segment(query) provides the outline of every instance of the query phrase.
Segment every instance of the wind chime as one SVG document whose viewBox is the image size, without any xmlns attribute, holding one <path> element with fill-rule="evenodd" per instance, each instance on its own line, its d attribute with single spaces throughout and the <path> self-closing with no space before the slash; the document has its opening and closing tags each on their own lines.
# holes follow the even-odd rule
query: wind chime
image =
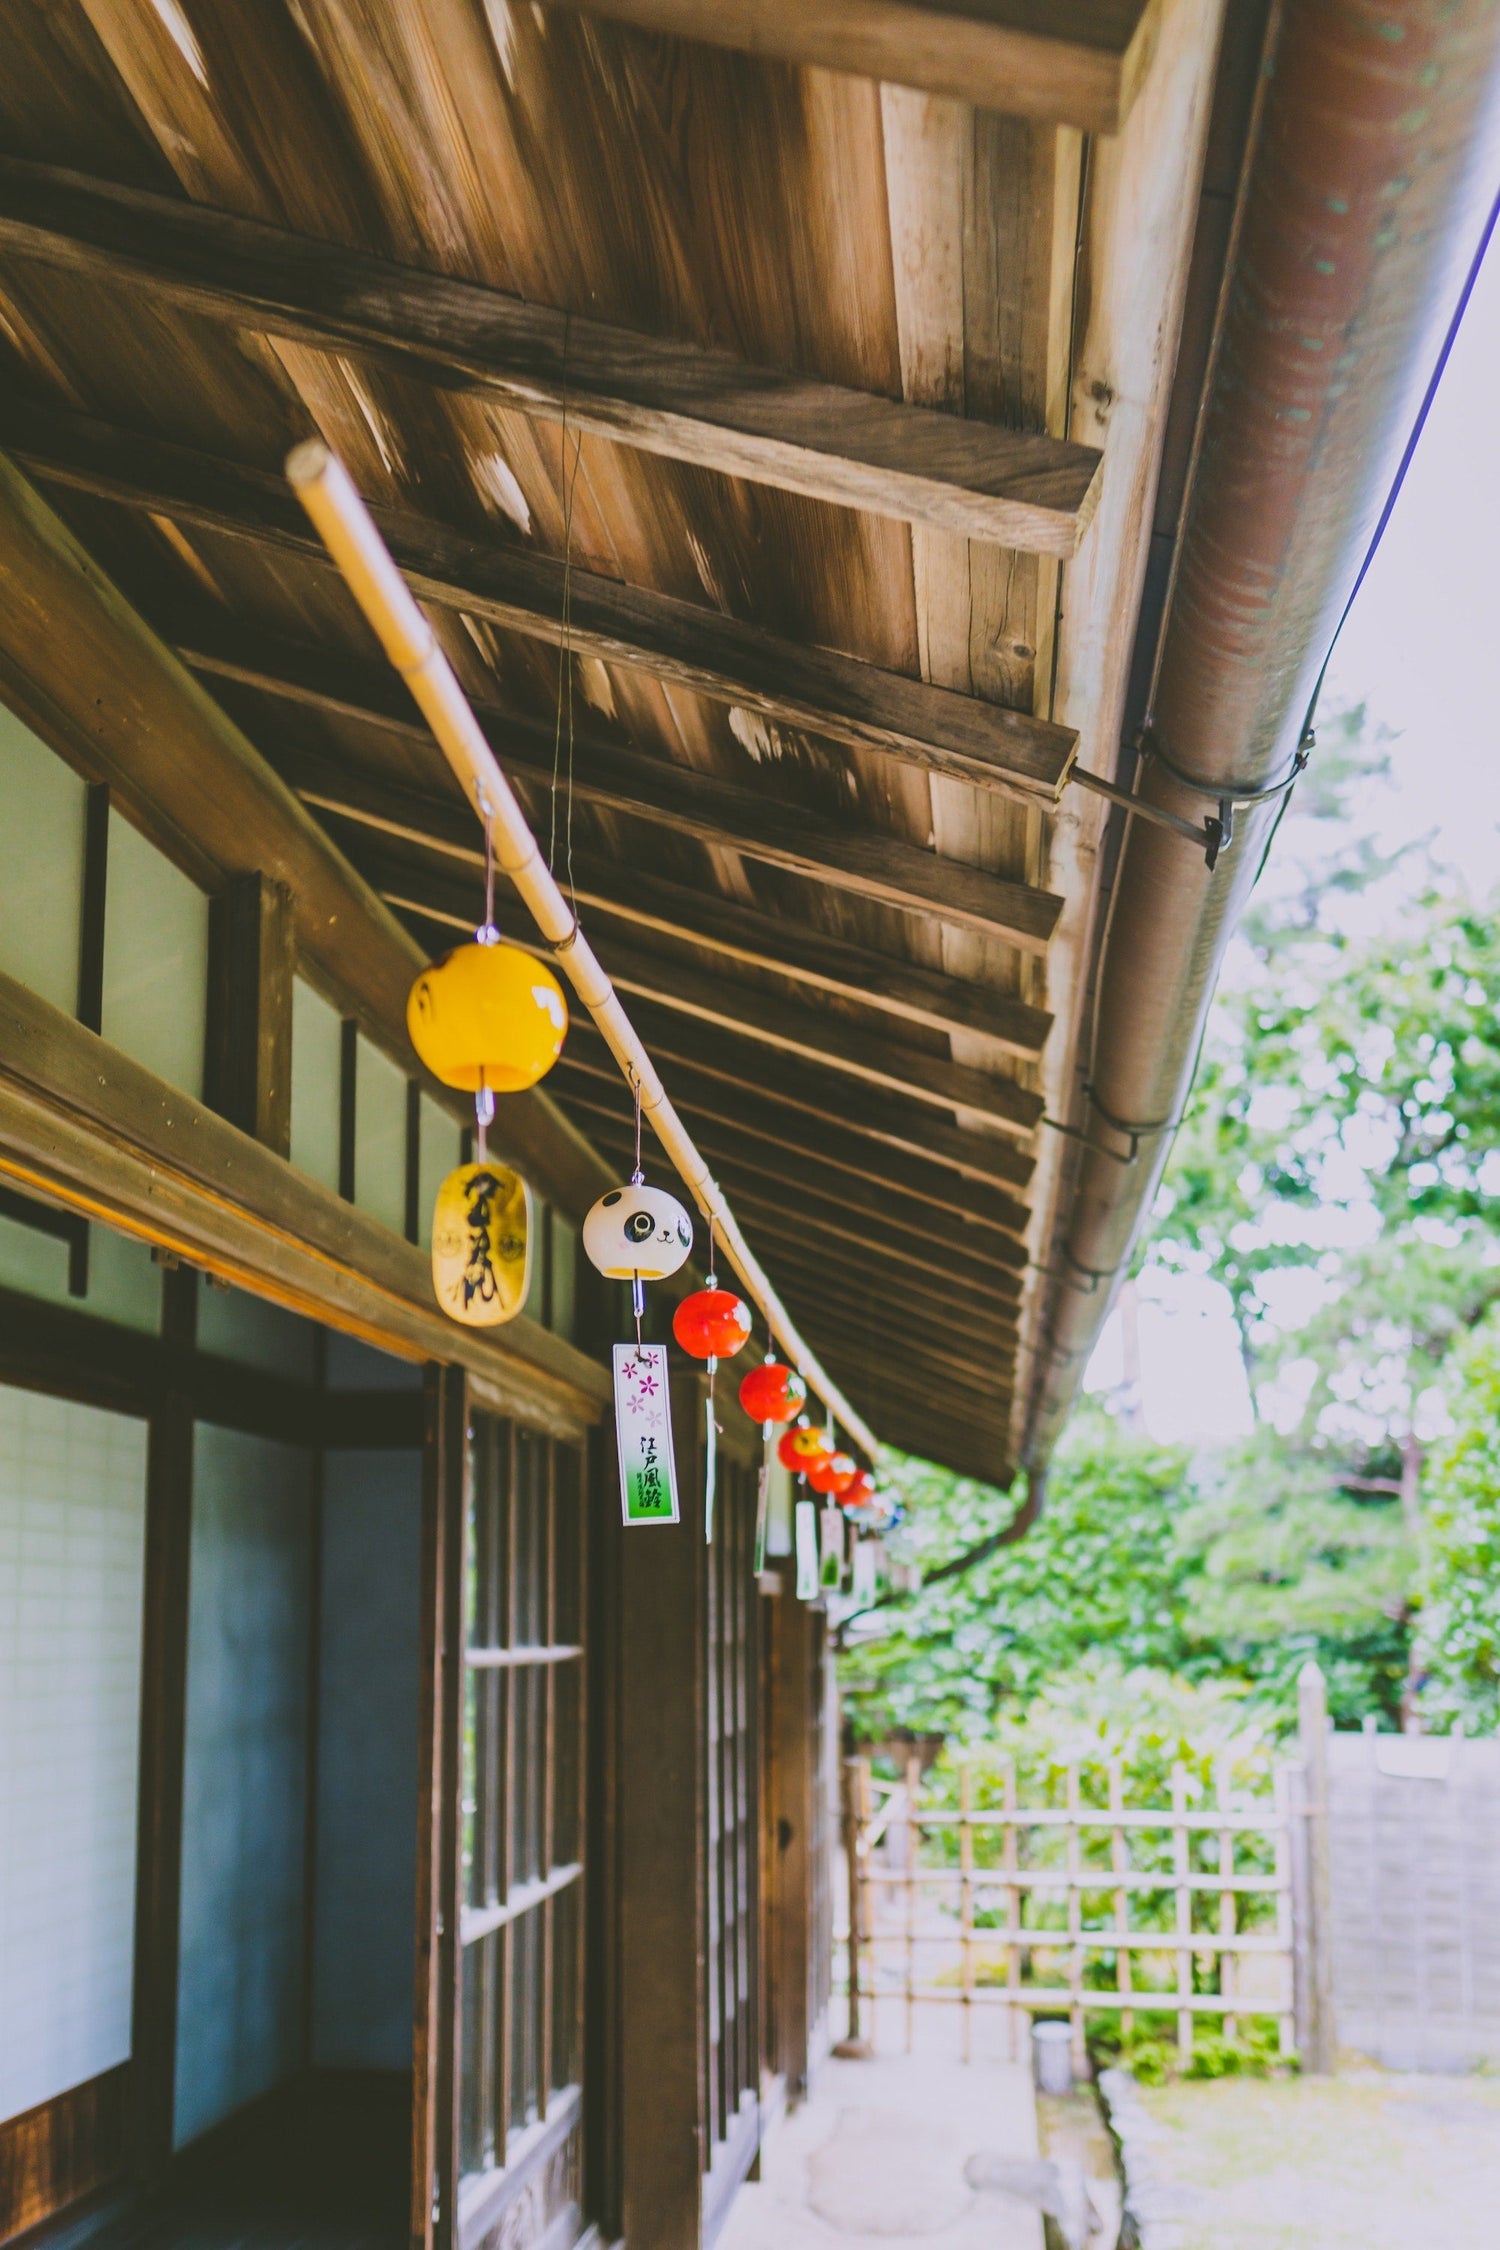
<svg viewBox="0 0 1500 2250">
<path fill-rule="evenodd" d="M 713 1530 L 718 1429 L 715 1400 L 715 1379 L 719 1359 L 734 1356 L 750 1338 L 752 1319 L 749 1307 L 734 1292 L 720 1289 L 714 1267 L 715 1222 L 711 1215 L 709 1234 L 709 1268 L 704 1287 L 682 1299 L 673 1315 L 673 1333 L 681 1349 L 705 1362 L 707 1375 L 705 1455 L 705 1543 L 712 1543 Z"/>
<path fill-rule="evenodd" d="M 546 1076 L 561 1052 L 569 1021 L 566 998 L 551 968 L 518 947 L 504 943 L 494 921 L 494 870 L 491 825 L 486 819 L 485 917 L 472 942 L 454 948 L 418 976 L 409 994 L 406 1025 L 420 1060 L 441 1083 L 475 1096 L 476 1159 L 451 1171 L 439 1186 L 433 1214 L 431 1255 L 434 1290 L 440 1307 L 459 1323 L 481 1327 L 502 1324 L 520 1313 L 529 1292 L 532 1230 L 529 1191 L 515 1170 L 490 1158 L 487 1141 L 497 1094 L 528 1090 Z"/>
<path fill-rule="evenodd" d="M 613 1345 L 617 1444 L 624 1524 L 678 1523 L 680 1514 L 672 1439 L 667 1354 L 664 1346 L 644 1344 L 641 1336 L 646 1282 L 671 1278 L 691 1255 L 694 1235 L 690 1214 L 670 1192 L 646 1184 L 641 1155 L 641 1088 L 635 1083 L 635 1164 L 629 1182 L 598 1197 L 583 1222 L 582 1241 L 586 1256 L 606 1279 L 629 1280 L 636 1341 Z"/>
</svg>

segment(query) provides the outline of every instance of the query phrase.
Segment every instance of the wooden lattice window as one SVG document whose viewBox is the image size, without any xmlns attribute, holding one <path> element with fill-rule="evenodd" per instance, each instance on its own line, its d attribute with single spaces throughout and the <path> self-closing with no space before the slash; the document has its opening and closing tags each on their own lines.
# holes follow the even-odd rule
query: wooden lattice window
<svg viewBox="0 0 1500 2250">
<path fill-rule="evenodd" d="M 705 2100 L 709 2170 L 726 2168 L 737 2178 L 754 2151 L 760 2078 L 759 1854 L 760 1664 L 758 1593 L 753 1567 L 756 1484 L 755 1468 L 721 1457 L 714 1541 L 705 1551 L 706 1817 Z"/>
<path fill-rule="evenodd" d="M 462 1830 L 460 2168 L 469 2177 L 511 2168 L 564 2111 L 577 2112 L 582 2065 L 584 1697 L 584 1501 L 581 1458 L 575 1449 L 478 1413 L 472 1423 L 465 1603 Z"/>
</svg>

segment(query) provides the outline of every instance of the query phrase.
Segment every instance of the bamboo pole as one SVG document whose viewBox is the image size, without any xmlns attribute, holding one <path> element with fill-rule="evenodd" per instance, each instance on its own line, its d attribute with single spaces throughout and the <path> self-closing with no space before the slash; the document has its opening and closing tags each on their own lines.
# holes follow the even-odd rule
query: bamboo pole
<svg viewBox="0 0 1500 2250">
<path fill-rule="evenodd" d="M 427 620 L 401 576 L 344 467 L 321 440 L 300 443 L 286 458 L 287 477 L 390 660 L 405 681 L 481 822 L 493 835 L 496 856 L 638 1097 L 663 1149 L 703 1214 L 714 1222 L 725 1256 L 791 1362 L 863 1451 L 874 1458 L 878 1441 L 806 1345 L 743 1236 L 726 1199 L 666 1094 L 654 1064 L 541 854 L 517 799 Z"/>
<path fill-rule="evenodd" d="M 1077 1761 L 1068 1761 L 1065 1778 L 1066 1803 L 1071 1819 L 1065 1834 L 1067 1884 L 1066 1907 L 1069 1939 L 1068 1978 L 1072 2061 L 1075 2075 L 1081 2080 L 1088 2069 L 1083 2004 L 1084 1951 L 1082 1941 L 1082 1875 L 1079 1819 L 1080 1807 L 1080 1779 Z"/>
<path fill-rule="evenodd" d="M 1013 1995 L 1019 1994 L 1021 1986 L 1021 1949 L 1020 1940 L 1023 1893 L 1014 1881 L 1008 1888 L 1006 1897 L 1007 1949 L 1007 1989 Z M 1019 1872 L 1018 1836 L 1016 1822 L 1018 1800 L 1015 1764 L 1012 1758 L 1006 1762 L 1004 1781 L 1004 1807 L 1008 1820 L 1003 1832 L 1003 1857 L 1005 1869 L 1013 1876 Z M 1018 2001 L 1012 2004 L 1008 2015 L 1010 2058 L 1012 2062 L 1021 2060 L 1022 2017 Z"/>
<path fill-rule="evenodd" d="M 973 1855 L 973 1830 L 970 1818 L 972 1807 L 972 1768 L 966 1758 L 959 1766 L 960 1812 L 960 1914 L 963 2012 L 962 2019 L 963 2032 L 962 2051 L 965 2063 L 972 2059 L 972 2027 L 974 1994 Z"/>
<path fill-rule="evenodd" d="M 861 1983 L 863 1916 L 862 1760 L 855 1756 L 842 1761 L 842 1805 L 848 1900 L 848 2015 L 847 2036 L 832 2049 L 840 2059 L 863 2060 L 873 2059 L 874 2049 L 869 2039 L 863 2036 L 861 2024 Z"/>
<path fill-rule="evenodd" d="M 920 1761 L 915 1754 L 908 1756 L 906 1768 L 907 1792 L 906 1819 L 906 1901 L 905 2049 L 908 2055 L 913 2052 L 916 1944 L 917 1863 L 921 1832 L 917 1820 L 917 1800 L 920 1783 Z"/>
<path fill-rule="evenodd" d="M 1117 1990 L 1123 1995 L 1133 1992 L 1133 1971 L 1130 1952 L 1129 1891 L 1121 1881 L 1114 1890 L 1113 1905 L 1116 1936 L 1124 1941 L 1117 1950 L 1116 1977 Z M 1124 1828 L 1116 1826 L 1111 1835 L 1111 1863 L 1113 1872 L 1118 1879 L 1128 1874 L 1128 1853 Z M 1123 1778 L 1119 1761 L 1112 1760 L 1109 1769 L 1108 1784 L 1110 1809 L 1117 1812 L 1123 1810 Z M 1121 2035 L 1127 2040 L 1134 2034 L 1134 2011 L 1121 2011 Z"/>
<path fill-rule="evenodd" d="M 1277 1934 L 1283 1949 L 1282 1993 L 1278 2029 L 1279 2052 L 1289 2058 L 1296 2048 L 1295 1972 L 1291 1854 L 1291 1799 L 1289 1771 L 1284 1765 L 1277 1768 L 1275 1776 L 1275 1798 L 1277 1821 L 1274 1837 Z"/>
<path fill-rule="evenodd" d="M 1172 1769 L 1172 1842 L 1175 1888 L 1175 1931 L 1177 1942 L 1178 2047 L 1183 2062 L 1191 2058 L 1193 2038 L 1192 2009 L 1191 1893 L 1185 1881 L 1189 1872 L 1188 1833 L 1185 1823 L 1186 1801 L 1186 1772 L 1180 1761 Z"/>
<path fill-rule="evenodd" d="M 1219 1831 L 1219 1875 L 1227 1884 L 1219 1893 L 1218 1925 L 1220 1940 L 1237 1937 L 1237 1909 L 1232 1884 L 1234 1873 L 1234 1832 L 1226 1826 Z M 1218 1971 L 1221 1996 L 1231 2001 L 1238 1996 L 1237 1953 L 1223 1950 L 1222 1945 L 1218 1957 Z M 1229 1786 L 1226 1762 L 1222 1757 L 1215 1763 L 1216 1804 L 1221 1811 L 1229 1811 Z M 1226 2012 L 1223 2023 L 1224 2037 L 1234 2040 L 1238 2034 L 1237 2014 Z"/>
</svg>

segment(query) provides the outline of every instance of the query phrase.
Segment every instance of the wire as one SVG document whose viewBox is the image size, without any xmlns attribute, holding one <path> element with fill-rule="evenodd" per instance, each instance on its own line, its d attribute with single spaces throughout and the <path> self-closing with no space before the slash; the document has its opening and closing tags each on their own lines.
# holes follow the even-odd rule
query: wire
<svg viewBox="0 0 1500 2250">
<path fill-rule="evenodd" d="M 1377 554 L 1423 434 L 1500 217 L 1500 189 L 1497 189 L 1421 402 L 1380 515 L 1351 590 L 1338 619 L 1311 692 L 1298 743 L 1305 746 L 1313 728 L 1316 711 L 1334 651 Z M 1280 819 L 1271 830 L 1273 838 Z"/>
</svg>

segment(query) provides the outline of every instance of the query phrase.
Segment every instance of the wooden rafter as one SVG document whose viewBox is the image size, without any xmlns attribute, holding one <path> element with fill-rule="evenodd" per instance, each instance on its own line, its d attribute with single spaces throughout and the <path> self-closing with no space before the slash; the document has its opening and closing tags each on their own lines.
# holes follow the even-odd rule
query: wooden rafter
<svg viewBox="0 0 1500 2250">
<path fill-rule="evenodd" d="M 572 792 L 578 801 L 668 827 L 824 885 L 1036 953 L 1043 952 L 1061 902 L 1034 889 L 937 856 L 897 837 L 847 825 L 801 806 L 794 811 L 765 793 L 585 735 L 577 742 Z M 201 620 L 172 634 L 178 653 L 202 677 L 228 680 L 326 713 L 381 727 L 412 741 L 430 740 L 399 679 L 379 668 Z M 453 798 L 406 787 L 290 746 L 278 751 L 280 767 L 308 802 L 398 839 L 436 849 L 469 865 L 481 864 L 473 823 Z M 549 792 L 555 782 L 551 731 L 477 698 L 475 712 L 515 783 L 523 790 Z"/>
<path fill-rule="evenodd" d="M 743 1200 L 748 1210 L 770 1200 L 780 1203 L 793 1216 L 812 1224 L 825 1221 L 846 1239 L 859 1241 L 878 1251 L 886 1244 L 899 1246 L 900 1255 L 929 1258 L 940 1248 L 956 1280 L 972 1273 L 982 1285 L 997 1275 L 1019 1273 L 1026 1264 L 1025 1251 L 1013 1240 L 929 1213 L 915 1220 L 908 1209 L 853 1206 L 831 1198 L 805 1180 L 791 1151 L 781 1178 L 773 1180 L 716 1152 L 711 1158 L 715 1174 L 737 1205 Z M 634 1140 L 629 1127 L 595 1117 L 590 1124 L 591 1135 L 604 1152 L 622 1160 L 631 1154 Z"/>
<path fill-rule="evenodd" d="M 741 1181 L 734 1190 L 735 1208 L 749 1232 L 754 1233 L 757 1214 L 762 1226 L 793 1227 L 810 1242 L 828 1246 L 829 1256 L 882 1272 L 887 1289 L 911 1274 L 932 1275 L 935 1254 L 918 1240 L 873 1242 L 861 1221 L 790 1188 L 762 1190 L 758 1183 Z M 1019 1305 L 1019 1279 L 1009 1272 L 972 1263 L 945 1249 L 941 1263 L 952 1284 L 992 1310 L 1005 1311 Z M 768 1257 L 774 1263 L 774 1247 Z"/>
<path fill-rule="evenodd" d="M 738 1145 L 747 1159 L 779 1169 L 791 1148 L 801 1163 L 814 1165 L 818 1172 L 872 1187 L 878 1193 L 896 1191 L 923 1205 L 1021 1237 L 1028 1231 L 1031 1215 L 1027 1206 L 995 1183 L 995 1176 L 956 1169 L 925 1151 L 920 1157 L 888 1141 L 843 1128 L 838 1118 L 794 1118 L 772 1098 L 760 1099 L 680 1064 L 672 1072 L 672 1098 L 684 1115 L 698 1122 L 710 1142 Z M 587 1110 L 598 1105 L 608 1114 L 623 1114 L 618 1102 L 612 1110 L 596 1055 L 565 1050 L 554 1085 L 559 1099 Z M 1012 1154 L 1006 1143 L 988 1137 L 972 1144 L 981 1157 L 990 1149 Z"/>
<path fill-rule="evenodd" d="M 1156 0 L 557 0 L 563 7 L 780 61 L 813 65 L 883 80 L 1020 116 L 1106 134 L 1119 131 L 1151 58 L 1159 9 Z"/>
<path fill-rule="evenodd" d="M 927 1229 L 933 1241 L 953 1240 L 958 1246 L 992 1252 L 1004 1262 L 1017 1263 L 995 1248 L 995 1236 L 1014 1241 L 1024 1233 L 1025 1209 L 1017 1206 L 1018 1223 L 996 1226 L 988 1215 L 942 1206 L 909 1193 L 888 1176 L 878 1181 L 844 1170 L 794 1146 L 783 1133 L 778 1142 L 768 1142 L 731 1125 L 718 1125 L 699 1135 L 706 1154 L 715 1164 L 730 1164 L 765 1181 L 779 1181 L 792 1167 L 798 1180 L 831 1203 L 871 1216 L 892 1215 L 914 1230 Z M 627 1122 L 619 1107 L 581 1095 L 570 1085 L 566 1100 L 569 1112 L 580 1116 L 592 1136 L 604 1121 L 618 1129 Z"/>
<path fill-rule="evenodd" d="M 217 210 L 12 157 L 0 157 L 0 247 L 230 324 L 332 352 L 354 351 L 501 402 L 658 453 L 819 499 L 1066 559 L 1075 552 L 1098 498 L 1101 453 L 1053 437 L 944 414 L 798 374 L 755 367 L 726 353 L 623 329 Z"/>
<path fill-rule="evenodd" d="M 951 1331 L 938 1332 L 903 1317 L 900 1308 L 892 1305 L 889 1316 L 877 1324 L 846 1302 L 834 1306 L 791 1283 L 788 1294 L 801 1308 L 798 1315 L 809 1331 L 827 1340 L 838 1337 L 873 1359 L 899 1357 L 939 1375 L 948 1370 L 968 1379 L 981 1394 L 1010 1385 L 1013 1369 L 1013 1348 L 986 1347 L 973 1337 L 959 1337 Z"/>
<path fill-rule="evenodd" d="M 841 744 L 1030 801 L 1054 804 L 1065 787 L 1078 743 L 1072 730 L 829 650 L 798 642 L 675 596 L 627 584 L 528 551 L 516 541 L 486 538 L 407 511 L 372 505 L 370 512 L 400 569 L 420 597 L 556 645 L 567 613 L 569 645 L 580 655 L 638 668 L 665 682 Z M 50 482 L 325 564 L 323 552 L 281 476 L 116 428 L 95 418 L 10 400 L 0 413 L 0 438 L 34 475 Z"/>
<path fill-rule="evenodd" d="M 1024 1185 L 1030 1176 L 1033 1159 L 1000 1136 L 951 1126 L 923 1105 L 867 1090 L 850 1102 L 846 1088 L 833 1074 L 784 1060 L 771 1077 L 753 1068 L 754 1055 L 700 1026 L 685 1038 L 682 1020 L 642 1002 L 633 1013 L 649 1025 L 653 1051 L 673 1066 L 669 1088 L 707 1081 L 794 1115 L 800 1122 L 785 1122 L 789 1144 L 822 1147 L 824 1132 L 867 1136 L 879 1145 L 892 1144 L 898 1151 L 948 1165 L 958 1172 L 1009 1185 Z M 599 1044 L 586 1035 L 570 1040 L 562 1065 L 607 1077 L 619 1075 Z"/>
<path fill-rule="evenodd" d="M 994 1040 L 998 1048 L 1029 1061 L 1042 1051 L 1051 1016 L 1003 992 L 843 938 L 713 891 L 667 880 L 655 872 L 644 886 L 633 868 L 579 850 L 569 856 L 570 890 L 596 930 L 600 915 L 637 931 L 703 946 L 735 965 L 777 972 L 813 990 L 949 1034 L 975 1032 Z M 475 884 L 435 866 L 366 843 L 351 853 L 375 888 L 398 910 L 413 905 L 427 917 L 459 929 L 474 926 Z"/>
<path fill-rule="evenodd" d="M 896 1275 L 867 1268 L 855 1269 L 826 1258 L 821 1246 L 811 1250 L 799 1242 L 788 1244 L 784 1238 L 768 1248 L 777 1265 L 779 1279 L 822 1333 L 862 1319 L 879 1334 L 894 1336 L 908 1330 L 934 1354 L 951 1345 L 960 1352 L 978 1349 L 997 1367 L 1008 1367 L 1019 1345 L 1015 1308 L 995 1307 L 979 1301 L 958 1303 L 951 1291 L 943 1305 L 909 1271 Z"/>
<path fill-rule="evenodd" d="M 953 1062 L 950 1056 L 925 1053 L 823 1011 L 612 939 L 600 939 L 596 950 L 617 988 L 771 1051 L 822 1064 L 855 1080 L 943 1107 L 962 1107 L 1024 1132 L 1033 1128 L 1041 1115 L 1041 1099 L 1010 1079 Z M 545 956 L 548 949 L 523 934 L 518 942 Z"/>
</svg>

